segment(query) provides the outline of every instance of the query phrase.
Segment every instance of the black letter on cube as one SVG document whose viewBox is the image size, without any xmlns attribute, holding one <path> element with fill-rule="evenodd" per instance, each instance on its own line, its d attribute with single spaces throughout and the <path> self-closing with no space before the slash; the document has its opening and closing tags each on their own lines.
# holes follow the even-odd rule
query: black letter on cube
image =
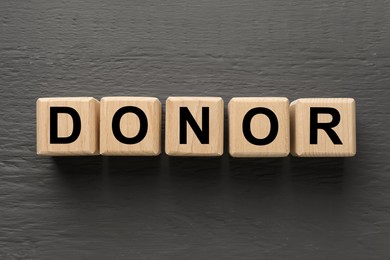
<svg viewBox="0 0 390 260">
<path fill-rule="evenodd" d="M 116 139 L 122 143 L 127 144 L 134 144 L 138 143 L 142 141 L 146 135 L 148 130 L 148 122 L 147 118 L 145 114 L 140 108 L 132 106 L 126 106 L 121 108 L 114 114 L 112 122 L 112 130 L 114 135 Z M 138 134 L 133 137 L 127 137 L 123 135 L 120 129 L 120 121 L 122 117 L 122 116 L 127 113 L 133 113 L 139 118 L 140 124 L 140 128 Z"/>
<path fill-rule="evenodd" d="M 70 107 L 50 107 L 50 143 L 53 144 L 68 144 L 74 142 L 79 137 L 81 130 L 81 120 L 79 115 L 76 110 Z M 73 130 L 71 134 L 67 137 L 58 137 L 58 114 L 59 114 L 62 113 L 70 115 L 73 121 Z"/>
<path fill-rule="evenodd" d="M 263 107 L 257 107 L 248 111 L 245 115 L 243 120 L 242 129 L 244 135 L 247 140 L 252 144 L 261 146 L 262 145 L 267 145 L 271 143 L 276 137 L 278 133 L 278 129 L 279 127 L 277 118 L 273 111 L 267 108 Z M 263 114 L 269 118 L 270 122 L 270 131 L 267 137 L 266 137 L 262 139 L 256 138 L 252 133 L 250 127 L 251 121 L 253 117 L 258 114 Z"/>
<path fill-rule="evenodd" d="M 191 127 L 201 143 L 202 144 L 209 144 L 209 107 L 202 107 L 202 130 L 198 125 L 187 107 L 180 107 L 180 112 L 179 110 L 180 116 L 180 144 L 187 144 L 187 127 L 186 123 L 188 122 Z"/>
<path fill-rule="evenodd" d="M 338 125 L 340 121 L 340 114 L 338 110 L 334 108 L 328 107 L 311 107 L 310 110 L 310 144 L 318 144 L 318 129 L 321 129 L 325 131 L 335 145 L 342 145 L 342 143 L 340 139 L 336 133 L 332 128 Z M 329 114 L 333 117 L 332 118 L 331 122 L 327 123 L 319 123 L 318 120 L 318 114 Z"/>
</svg>

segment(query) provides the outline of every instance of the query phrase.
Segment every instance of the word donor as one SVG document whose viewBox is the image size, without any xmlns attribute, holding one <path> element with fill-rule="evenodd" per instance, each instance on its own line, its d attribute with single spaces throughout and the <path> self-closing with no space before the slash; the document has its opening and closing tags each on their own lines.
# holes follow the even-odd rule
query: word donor
<svg viewBox="0 0 390 260">
<path fill-rule="evenodd" d="M 356 136 L 355 101 L 351 98 L 307 98 L 295 100 L 291 104 L 287 98 L 279 97 L 238 97 L 231 99 L 228 105 L 228 128 L 229 154 L 233 157 L 284 157 L 290 154 L 299 157 L 347 157 L 354 156 L 356 152 Z M 99 101 L 91 97 L 68 97 L 66 98 L 38 98 L 37 103 L 37 154 L 55 156 L 97 155 L 112 156 L 156 156 L 161 153 L 162 107 L 159 99 L 151 97 L 104 97 Z M 224 100 L 219 97 L 169 97 L 165 103 L 165 153 L 170 156 L 221 156 L 224 151 Z"/>
</svg>

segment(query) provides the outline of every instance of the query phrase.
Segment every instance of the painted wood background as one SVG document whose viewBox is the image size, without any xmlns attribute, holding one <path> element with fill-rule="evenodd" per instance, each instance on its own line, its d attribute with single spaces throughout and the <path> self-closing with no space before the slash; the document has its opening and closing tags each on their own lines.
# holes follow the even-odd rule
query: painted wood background
<svg viewBox="0 0 390 260">
<path fill-rule="evenodd" d="M 43 0 L 23 1 L 1 0 L 0 5 L 0 120 L 0 258 L 75 259 L 388 259 L 390 255 L 390 136 L 389 132 L 390 64 L 390 2 L 386 0 L 367 1 L 363 0 L 225 0 L 174 1 L 134 0 Z M 353 97 L 357 100 L 358 152 L 357 157 L 344 159 L 233 159 L 226 155 L 220 158 L 170 158 L 165 155 L 154 158 L 109 157 L 73 158 L 48 158 L 35 156 L 35 102 L 38 97 L 57 96 L 92 96 L 99 98 L 112 95 L 153 96 L 160 98 L 163 104 L 169 95 L 222 96 L 226 104 L 234 96 L 284 96 L 292 100 L 302 97 Z"/>
</svg>

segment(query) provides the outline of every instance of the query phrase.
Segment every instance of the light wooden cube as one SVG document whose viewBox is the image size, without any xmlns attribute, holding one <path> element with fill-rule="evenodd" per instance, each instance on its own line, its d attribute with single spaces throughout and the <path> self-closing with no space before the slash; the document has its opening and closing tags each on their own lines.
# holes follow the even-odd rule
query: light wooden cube
<svg viewBox="0 0 390 260">
<path fill-rule="evenodd" d="M 147 156 L 156 156 L 160 154 L 161 150 L 161 103 L 157 98 L 151 97 L 105 97 L 101 99 L 101 109 L 100 113 L 101 117 L 100 126 L 100 153 L 103 155 L 110 155 Z M 117 123 L 115 128 L 113 122 L 114 118 Z"/>
<path fill-rule="evenodd" d="M 268 97 L 245 97 L 241 98 L 232 98 L 228 105 L 229 121 L 229 152 L 232 157 L 284 157 L 289 155 L 290 149 L 290 135 L 289 102 L 287 98 L 281 97 L 268 98 Z M 272 121 L 272 130 L 271 127 L 271 119 Z"/>
<path fill-rule="evenodd" d="M 175 156 L 221 156 L 223 153 L 223 139 L 224 103 L 221 97 L 169 97 L 166 102 L 166 111 L 165 150 L 168 155 Z M 182 113 L 183 119 L 192 118 L 192 126 L 187 120 L 179 120 Z M 206 133 L 208 123 L 209 133 Z M 208 114 L 210 120 L 206 120 Z M 181 125 L 183 131 L 180 131 Z"/>
<path fill-rule="evenodd" d="M 41 155 L 62 156 L 91 155 L 95 155 L 99 154 L 99 102 L 95 99 L 91 97 L 69 97 L 67 98 L 39 98 L 36 103 L 37 115 L 37 154 Z M 57 119 L 57 124 L 54 123 Z"/>
<path fill-rule="evenodd" d="M 355 101 L 351 98 L 308 98 L 304 99 L 298 99 L 291 103 L 290 109 L 292 126 L 291 128 L 292 142 L 291 151 L 294 156 L 301 157 L 348 157 L 356 155 L 356 133 L 355 110 Z M 321 125 L 326 122 L 328 125 Z"/>
</svg>

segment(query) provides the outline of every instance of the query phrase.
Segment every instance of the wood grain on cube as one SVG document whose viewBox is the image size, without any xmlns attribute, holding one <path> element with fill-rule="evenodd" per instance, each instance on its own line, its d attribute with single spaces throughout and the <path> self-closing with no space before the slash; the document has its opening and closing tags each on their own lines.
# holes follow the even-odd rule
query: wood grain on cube
<svg viewBox="0 0 390 260">
<path fill-rule="evenodd" d="M 291 124 L 291 134 L 292 138 L 291 151 L 294 156 L 303 157 L 348 157 L 356 155 L 356 142 L 355 101 L 351 98 L 306 98 L 296 100 L 290 104 Z M 340 120 L 338 124 L 331 128 L 337 136 L 340 142 L 334 142 L 330 137 L 327 132 L 322 129 L 318 129 L 316 134 L 317 136 L 316 144 L 310 141 L 310 118 L 311 108 L 318 108 L 331 108 L 337 110 L 340 116 Z M 330 123 L 334 119 L 331 114 L 323 113 L 316 113 L 316 120 L 320 123 Z"/>
<path fill-rule="evenodd" d="M 103 155 L 112 155 L 147 156 L 155 156 L 160 154 L 161 150 L 161 103 L 157 98 L 151 97 L 105 97 L 101 99 L 101 104 L 100 141 L 100 153 Z M 114 116 L 120 108 L 129 107 L 129 106 L 138 108 L 145 114 L 147 121 L 147 132 L 139 142 L 133 143 L 127 143 L 119 141 L 114 135 L 112 125 Z M 140 118 L 134 113 L 129 112 L 122 115 L 120 118 L 119 128 L 122 135 L 127 138 L 135 138 L 140 132 Z"/>
<path fill-rule="evenodd" d="M 288 155 L 290 151 L 289 106 L 289 102 L 287 98 L 279 97 L 270 98 L 266 97 L 251 97 L 247 98 L 232 98 L 228 105 L 229 121 L 229 152 L 231 156 L 236 157 L 284 157 Z M 277 126 L 272 126 L 277 128 L 277 133 L 272 142 L 264 145 L 255 144 L 251 142 L 245 137 L 243 129 L 243 120 L 249 111 L 255 111 L 258 108 L 266 108 L 273 112 L 277 119 Z M 250 131 L 254 138 L 260 139 L 264 140 L 270 134 L 271 126 L 270 119 L 264 114 L 259 113 L 251 117 L 250 126 Z"/>
<path fill-rule="evenodd" d="M 169 97 L 166 102 L 165 150 L 168 155 L 175 156 L 219 156 L 223 155 L 224 105 L 222 98 L 218 97 Z M 186 143 L 180 143 L 180 135 L 179 131 L 180 127 L 180 107 L 187 108 L 199 127 L 203 130 L 202 121 L 203 108 L 208 109 L 209 115 L 209 138 L 208 143 L 202 143 L 187 122 L 187 128 Z"/>
<path fill-rule="evenodd" d="M 41 155 L 62 156 L 85 155 L 95 155 L 99 154 L 99 102 L 95 99 L 91 97 L 70 97 L 68 98 L 39 98 L 36 103 L 37 125 L 37 154 Z M 80 133 L 75 141 L 68 143 L 50 143 L 50 107 L 69 107 L 75 110 L 80 117 L 81 127 Z M 57 133 L 59 138 L 64 138 L 69 137 L 72 133 L 74 125 L 73 119 L 69 114 L 63 113 L 58 113 L 58 126 Z"/>
</svg>

